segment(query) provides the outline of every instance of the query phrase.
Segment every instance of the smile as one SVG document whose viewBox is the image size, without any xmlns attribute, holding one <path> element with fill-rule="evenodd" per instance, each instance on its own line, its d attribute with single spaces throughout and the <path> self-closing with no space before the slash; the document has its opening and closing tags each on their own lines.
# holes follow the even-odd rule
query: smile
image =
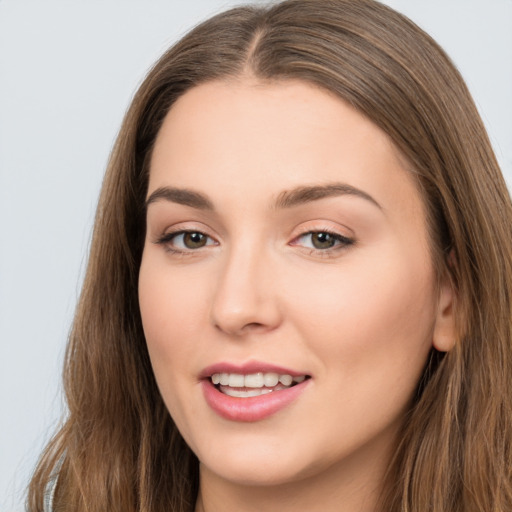
<svg viewBox="0 0 512 512">
<path fill-rule="evenodd" d="M 259 372 L 250 374 L 226 373 L 216 373 L 211 376 L 211 382 L 222 393 L 231 397 L 244 398 L 255 397 L 290 388 L 295 385 L 302 382 L 306 379 L 306 375 L 292 376 L 288 374 L 280 374 L 272 372 L 265 373 Z"/>
<path fill-rule="evenodd" d="M 202 388 L 206 402 L 215 413 L 223 418 L 231 421 L 246 422 L 253 422 L 265 419 L 284 409 L 298 398 L 307 387 L 312 379 L 309 375 L 299 373 L 267 365 L 263 369 L 257 362 L 237 368 L 231 365 L 222 364 L 211 367 L 202 373 Z"/>
</svg>

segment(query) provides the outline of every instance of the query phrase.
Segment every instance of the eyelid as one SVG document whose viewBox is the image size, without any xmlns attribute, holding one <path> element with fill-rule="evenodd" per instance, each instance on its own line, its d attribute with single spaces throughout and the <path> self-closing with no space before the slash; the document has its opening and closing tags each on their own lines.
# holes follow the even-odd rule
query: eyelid
<svg viewBox="0 0 512 512">
<path fill-rule="evenodd" d="M 219 245 L 219 242 L 214 237 L 210 235 L 203 229 L 197 229 L 192 227 L 188 228 L 177 226 L 160 235 L 152 242 L 156 244 L 165 246 L 166 250 L 172 253 L 182 254 L 186 255 L 198 252 L 206 247 L 209 247 Z M 171 242 L 176 238 L 187 234 L 190 233 L 200 234 L 204 236 L 215 243 L 207 243 L 203 246 L 193 249 L 195 248 L 178 247 L 172 246 Z"/>
<path fill-rule="evenodd" d="M 320 234 L 324 233 L 332 236 L 334 239 L 346 244 L 351 244 L 355 241 L 351 238 L 341 234 L 334 231 L 324 229 L 318 230 L 310 230 L 303 233 L 294 238 L 293 242 L 304 237 L 309 235 Z"/>
<path fill-rule="evenodd" d="M 349 227 L 339 223 L 322 219 L 319 219 L 300 223 L 293 231 L 292 234 L 293 240 L 305 234 L 324 232 L 342 237 L 348 239 L 355 239 L 355 232 Z"/>
<path fill-rule="evenodd" d="M 289 244 L 295 247 L 298 247 L 313 255 L 319 255 L 323 257 L 336 256 L 332 253 L 337 253 L 340 251 L 345 250 L 350 246 L 356 244 L 356 239 L 352 234 L 348 236 L 341 233 L 339 229 L 335 229 L 331 227 L 322 226 L 321 224 L 316 226 L 312 226 L 308 229 L 305 229 L 293 237 L 292 241 Z M 307 247 L 298 242 L 309 235 L 311 236 L 315 234 L 320 234 L 324 233 L 332 236 L 335 241 L 334 246 L 322 248 L 311 247 Z"/>
<path fill-rule="evenodd" d="M 342 234 L 342 229 L 323 225 L 310 225 L 307 230 L 305 227 L 295 235 L 288 245 L 299 248 L 313 255 L 320 255 L 326 257 L 332 255 L 329 253 L 336 253 L 353 245 L 356 241 L 353 235 Z M 156 238 L 152 243 L 164 246 L 166 250 L 172 253 L 187 255 L 192 255 L 200 252 L 208 247 L 219 245 L 219 241 L 213 236 L 208 233 L 209 230 L 201 227 L 191 226 L 184 226 L 178 224 L 167 230 Z M 195 233 L 200 234 L 207 238 L 206 244 L 193 248 L 185 247 L 178 247 L 171 242 L 178 237 L 186 235 L 188 233 Z M 330 235 L 334 241 L 333 245 L 329 247 L 308 247 L 300 241 L 308 236 L 323 233 Z"/>
<path fill-rule="evenodd" d="M 157 241 L 157 243 L 162 242 L 167 242 L 173 239 L 183 235 L 190 234 L 198 234 L 202 235 L 211 240 L 215 240 L 211 236 L 203 232 L 198 230 L 188 229 L 182 229 L 180 230 L 168 232 L 161 236 Z M 212 244 L 206 244 L 209 245 L 214 245 Z"/>
</svg>

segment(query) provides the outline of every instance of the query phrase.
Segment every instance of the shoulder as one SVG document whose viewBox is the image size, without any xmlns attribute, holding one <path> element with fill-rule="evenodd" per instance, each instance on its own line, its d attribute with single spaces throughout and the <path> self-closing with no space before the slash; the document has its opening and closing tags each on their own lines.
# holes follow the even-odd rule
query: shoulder
<svg viewBox="0 0 512 512">
<path fill-rule="evenodd" d="M 44 505 L 43 512 L 53 512 L 53 501 L 56 487 L 58 479 L 58 473 L 54 473 L 47 486 L 44 497 Z"/>
<path fill-rule="evenodd" d="M 54 512 L 53 503 L 55 492 L 57 486 L 60 468 L 61 468 L 64 458 L 63 456 L 57 464 L 52 472 L 51 476 L 46 487 L 44 497 L 44 503 L 43 512 Z"/>
</svg>

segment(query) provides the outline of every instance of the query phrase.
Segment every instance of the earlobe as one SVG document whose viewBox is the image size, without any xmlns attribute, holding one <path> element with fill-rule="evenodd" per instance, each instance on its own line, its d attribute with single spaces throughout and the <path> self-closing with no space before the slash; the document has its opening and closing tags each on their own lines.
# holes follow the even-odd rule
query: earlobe
<svg viewBox="0 0 512 512">
<path fill-rule="evenodd" d="M 439 289 L 439 294 L 436 319 L 433 335 L 433 347 L 440 352 L 448 352 L 455 346 L 457 335 L 455 317 L 455 289 L 452 281 L 446 272 Z"/>
</svg>

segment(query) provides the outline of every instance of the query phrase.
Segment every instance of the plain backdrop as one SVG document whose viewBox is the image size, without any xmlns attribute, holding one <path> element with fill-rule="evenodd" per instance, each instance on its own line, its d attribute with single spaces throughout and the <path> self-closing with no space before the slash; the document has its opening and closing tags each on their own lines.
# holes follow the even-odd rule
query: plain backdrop
<svg viewBox="0 0 512 512">
<path fill-rule="evenodd" d="M 152 62 L 185 31 L 208 15 L 244 1 L 198 0 L 0 0 L 0 512 L 22 512 L 26 484 L 40 451 L 58 423 L 63 409 L 60 387 L 61 366 L 66 340 L 85 265 L 95 206 L 108 154 L 132 95 Z M 465 77 L 477 103 L 510 187 L 512 183 L 512 0 L 386 0 L 388 4 L 405 13 L 436 38 L 449 53 Z"/>
</svg>

